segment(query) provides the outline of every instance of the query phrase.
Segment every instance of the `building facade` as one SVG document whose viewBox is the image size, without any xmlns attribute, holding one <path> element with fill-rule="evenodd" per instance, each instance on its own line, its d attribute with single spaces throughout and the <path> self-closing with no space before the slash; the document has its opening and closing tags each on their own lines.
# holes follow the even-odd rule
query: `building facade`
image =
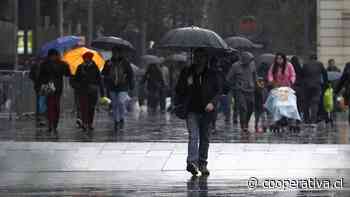
<svg viewBox="0 0 350 197">
<path fill-rule="evenodd" d="M 336 60 L 336 64 L 340 67 L 343 68 L 346 62 L 350 62 L 350 0 L 317 0 L 318 5 L 318 14 L 317 18 L 318 22 L 318 27 L 317 38 L 318 46 L 317 50 L 320 60 L 325 63 L 332 58 Z"/>
</svg>

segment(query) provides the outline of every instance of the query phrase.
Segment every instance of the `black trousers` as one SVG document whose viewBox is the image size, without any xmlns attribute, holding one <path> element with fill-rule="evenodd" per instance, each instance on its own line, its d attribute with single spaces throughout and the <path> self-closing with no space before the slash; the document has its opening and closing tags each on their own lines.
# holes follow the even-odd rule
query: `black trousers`
<svg viewBox="0 0 350 197">
<path fill-rule="evenodd" d="M 248 128 L 248 125 L 253 112 L 254 112 L 255 104 L 255 97 L 254 92 L 248 92 L 238 91 L 237 94 L 237 100 L 236 104 L 238 105 L 240 120 L 240 124 L 242 129 Z"/>
<path fill-rule="evenodd" d="M 304 92 L 304 114 L 304 118 L 306 123 L 317 123 L 320 103 L 322 90 L 321 87 L 305 87 Z"/>
</svg>

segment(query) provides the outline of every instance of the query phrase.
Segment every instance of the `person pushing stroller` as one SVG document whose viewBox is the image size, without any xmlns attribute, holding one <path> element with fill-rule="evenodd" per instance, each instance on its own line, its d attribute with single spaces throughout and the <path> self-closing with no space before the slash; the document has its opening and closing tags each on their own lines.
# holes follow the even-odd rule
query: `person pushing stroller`
<svg viewBox="0 0 350 197">
<path fill-rule="evenodd" d="M 296 98 L 294 90 L 291 88 L 295 81 L 296 77 L 295 71 L 292 64 L 288 62 L 285 54 L 281 53 L 277 53 L 274 62 L 270 68 L 268 74 L 268 81 L 272 89 L 269 94 L 265 106 L 272 116 L 274 124 L 270 127 L 274 131 L 279 130 L 280 128 L 288 125 L 288 119 L 300 120 L 300 116 L 298 110 L 296 102 Z M 287 108 L 282 108 L 282 106 L 285 107 Z"/>
</svg>

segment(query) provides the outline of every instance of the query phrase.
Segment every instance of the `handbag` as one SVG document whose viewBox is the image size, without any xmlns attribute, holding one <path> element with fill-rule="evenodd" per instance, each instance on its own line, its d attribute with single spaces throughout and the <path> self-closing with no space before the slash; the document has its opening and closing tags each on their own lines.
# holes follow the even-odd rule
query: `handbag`
<svg viewBox="0 0 350 197">
<path fill-rule="evenodd" d="M 51 81 L 45 84 L 42 84 L 40 88 L 40 95 L 46 96 L 54 94 L 56 90 L 55 84 Z"/>
</svg>

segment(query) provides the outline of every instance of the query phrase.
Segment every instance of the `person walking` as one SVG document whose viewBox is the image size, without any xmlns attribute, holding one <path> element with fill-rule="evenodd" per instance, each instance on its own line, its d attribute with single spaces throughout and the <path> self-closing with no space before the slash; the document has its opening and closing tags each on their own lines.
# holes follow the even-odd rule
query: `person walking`
<svg viewBox="0 0 350 197">
<path fill-rule="evenodd" d="M 257 80 L 255 94 L 255 131 L 258 132 L 262 132 L 266 130 L 267 126 L 267 114 L 265 109 L 264 106 L 268 93 L 267 82 L 267 75 L 270 66 L 265 62 L 263 62 L 258 66 L 257 71 Z"/>
<path fill-rule="evenodd" d="M 150 64 L 146 72 L 142 81 L 142 84 L 147 84 L 147 102 L 151 113 L 155 114 L 160 103 L 162 92 L 165 85 L 164 86 L 164 81 L 161 69 L 160 70 L 159 65 L 155 64 Z"/>
<path fill-rule="evenodd" d="M 334 59 L 330 59 L 328 60 L 328 64 L 327 71 L 330 72 L 341 72 L 341 71 L 335 64 L 335 60 Z"/>
<path fill-rule="evenodd" d="M 45 126 L 45 121 L 44 123 L 42 119 L 43 114 L 47 112 L 47 97 L 43 95 L 40 95 L 40 85 L 39 81 L 40 71 L 40 64 L 38 61 L 34 61 L 34 59 L 31 64 L 29 75 L 29 78 L 32 80 L 35 93 L 36 97 L 36 109 L 35 116 L 36 126 Z"/>
<path fill-rule="evenodd" d="M 270 67 L 269 71 L 268 72 L 268 82 L 274 87 L 282 87 L 280 86 L 288 87 L 292 87 L 292 86 L 295 82 L 296 78 L 296 74 L 293 65 L 287 61 L 287 58 L 285 54 L 281 53 L 277 53 L 275 57 L 274 63 Z"/>
<path fill-rule="evenodd" d="M 194 63 L 188 68 L 184 68 L 181 73 L 176 87 L 176 93 L 177 103 L 182 103 L 184 107 L 184 115 L 189 133 L 187 164 L 187 169 L 192 175 L 196 175 L 200 172 L 204 175 L 209 175 L 209 171 L 207 168 L 207 163 L 209 144 L 209 128 L 211 123 L 219 100 L 221 95 L 220 85 L 218 79 L 217 73 L 215 69 L 209 66 L 209 57 L 208 52 L 204 49 L 194 49 Z"/>
<path fill-rule="evenodd" d="M 40 69 L 39 80 L 41 94 L 46 95 L 47 97 L 47 104 L 48 132 L 53 132 L 56 137 L 58 137 L 58 133 L 57 128 L 59 122 L 60 110 L 60 100 L 63 90 L 63 76 L 70 76 L 69 66 L 64 62 L 60 60 L 60 56 L 59 52 L 55 49 L 49 49 L 47 59 L 40 65 Z"/>
<path fill-rule="evenodd" d="M 95 107 L 97 103 L 98 97 L 98 91 L 100 90 L 101 97 L 104 95 L 103 90 L 101 76 L 100 72 L 98 68 L 93 59 L 94 54 L 90 52 L 85 52 L 82 57 L 84 61 L 83 63 L 79 65 L 75 76 L 74 75 L 74 80 L 76 83 L 76 92 L 79 98 L 80 112 L 81 118 L 83 123 L 82 128 L 85 131 L 93 131 L 93 123 L 95 111 Z"/>
<path fill-rule="evenodd" d="M 257 79 L 255 65 L 253 61 L 254 57 L 250 52 L 242 52 L 241 56 L 241 60 L 235 63 L 232 67 L 227 77 L 227 81 L 231 84 L 231 88 L 236 94 L 237 99 L 235 103 L 238 107 L 241 131 L 248 132 L 250 118 L 254 111 L 255 103 L 255 92 Z"/>
<path fill-rule="evenodd" d="M 339 94 L 344 87 L 345 89 L 345 90 L 343 94 L 344 99 L 346 103 L 347 103 L 349 107 L 349 111 L 350 111 L 350 107 L 349 103 L 350 99 L 350 62 L 347 62 L 344 69 L 340 80 L 335 89 L 335 95 L 339 95 Z M 348 122 L 350 125 L 350 113 L 348 113 Z"/>
<path fill-rule="evenodd" d="M 303 79 L 304 75 L 303 74 L 303 70 L 299 59 L 297 56 L 293 56 L 291 59 L 291 64 L 292 64 L 296 74 L 296 79 L 294 84 L 293 85 L 293 89 L 295 90 L 297 99 L 297 104 L 298 110 L 303 111 L 304 107 L 303 108 L 304 98 Z"/>
<path fill-rule="evenodd" d="M 308 63 L 304 65 L 302 70 L 303 76 L 303 81 L 302 85 L 304 89 L 304 97 L 305 95 L 304 104 L 304 119 L 306 123 L 310 123 L 314 127 L 318 120 L 318 115 L 319 109 L 322 93 L 322 85 L 328 83 L 328 79 L 327 72 L 324 67 L 322 63 L 318 61 L 316 55 L 311 55 Z"/>
<path fill-rule="evenodd" d="M 109 90 L 112 102 L 112 112 L 114 123 L 114 130 L 119 131 L 124 129 L 125 120 L 127 109 L 127 103 L 130 99 L 128 92 L 134 90 L 134 74 L 129 61 L 127 60 L 124 50 L 115 46 L 112 50 L 112 55 L 111 59 L 107 61 L 102 73 L 107 90 Z"/>
<path fill-rule="evenodd" d="M 164 64 L 161 64 L 160 67 L 164 84 L 163 88 L 162 89 L 160 99 L 160 104 L 161 112 L 164 113 L 166 112 L 166 99 L 168 95 L 170 86 L 170 76 L 168 67 Z"/>
</svg>

